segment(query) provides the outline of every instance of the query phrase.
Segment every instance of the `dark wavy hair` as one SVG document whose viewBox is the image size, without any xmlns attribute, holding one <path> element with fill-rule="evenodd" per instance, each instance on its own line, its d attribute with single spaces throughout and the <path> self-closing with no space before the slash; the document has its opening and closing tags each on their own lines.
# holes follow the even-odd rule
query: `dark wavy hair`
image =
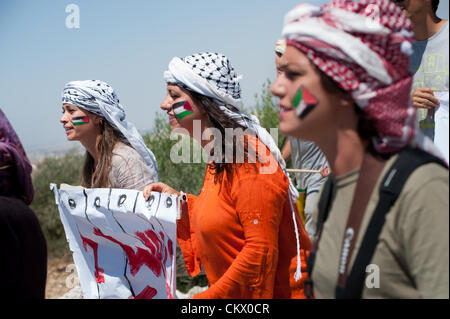
<svg viewBox="0 0 450 319">
<path fill-rule="evenodd" d="M 433 12 L 435 13 L 433 14 L 436 14 L 439 4 L 440 1 L 438 0 L 432 0 L 431 4 Z"/>
<path fill-rule="evenodd" d="M 214 142 L 214 148 L 209 155 L 217 160 L 208 163 L 208 167 L 212 170 L 215 177 L 215 181 L 220 181 L 222 178 L 224 170 L 230 179 L 241 163 L 237 163 L 237 158 L 238 154 L 243 154 L 245 165 L 252 165 L 256 171 L 255 160 L 260 160 L 260 158 L 254 150 L 249 151 L 248 139 L 244 136 L 240 140 L 240 137 L 233 134 L 232 142 L 226 140 L 226 134 L 225 129 L 241 129 L 244 131 L 247 129 L 236 121 L 237 120 L 225 115 L 217 103 L 210 98 L 198 93 L 188 90 L 186 90 L 193 100 L 204 109 L 208 116 L 210 122 L 214 127 L 220 131 L 222 139 L 219 141 L 215 139 Z M 227 158 L 228 153 L 226 149 L 231 147 L 233 149 L 232 158 Z M 218 154 L 214 154 L 214 149 L 218 148 L 222 150 L 220 158 L 217 158 Z"/>
</svg>

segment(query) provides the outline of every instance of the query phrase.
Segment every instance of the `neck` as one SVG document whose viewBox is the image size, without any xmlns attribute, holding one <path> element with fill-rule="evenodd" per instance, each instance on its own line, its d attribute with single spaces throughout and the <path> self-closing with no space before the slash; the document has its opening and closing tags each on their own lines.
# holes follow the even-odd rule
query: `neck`
<svg viewBox="0 0 450 319">
<path fill-rule="evenodd" d="M 96 167 L 98 163 L 99 158 L 99 154 L 97 150 L 97 143 L 100 138 L 100 136 L 94 136 L 94 137 L 81 141 L 81 143 L 87 151 L 93 158 L 94 160 L 94 167 Z"/>
<path fill-rule="evenodd" d="M 418 18 L 414 21 L 413 26 L 414 36 L 417 41 L 423 41 L 428 39 L 435 35 L 442 27 L 447 21 L 439 18 L 434 14 L 428 14 L 424 17 Z"/>
<path fill-rule="evenodd" d="M 344 130 L 337 133 L 334 139 L 328 139 L 324 142 L 319 144 L 327 159 L 334 176 L 338 177 L 346 174 L 361 167 L 367 143 L 361 140 L 357 132 L 353 130 Z"/>
<path fill-rule="evenodd" d="M 200 143 L 202 148 L 205 149 L 205 148 L 210 142 L 214 140 L 214 132 L 210 129 L 214 127 L 213 126 L 207 119 L 203 119 L 199 120 L 194 120 L 193 123 L 193 128 L 191 137 Z"/>
</svg>

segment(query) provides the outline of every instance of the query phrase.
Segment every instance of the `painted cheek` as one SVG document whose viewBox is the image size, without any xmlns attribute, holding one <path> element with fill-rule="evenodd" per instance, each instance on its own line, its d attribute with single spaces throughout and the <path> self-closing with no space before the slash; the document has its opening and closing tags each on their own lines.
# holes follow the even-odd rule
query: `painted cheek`
<svg viewBox="0 0 450 319">
<path fill-rule="evenodd" d="M 302 100 L 303 98 L 303 91 L 301 87 L 297 92 L 295 96 L 294 95 L 293 104 L 294 108 L 297 108 Z"/>
<path fill-rule="evenodd" d="M 296 113 L 299 118 L 303 119 L 316 107 L 319 102 L 318 101 L 305 87 L 301 87 L 296 94 L 293 101 L 293 104 L 296 109 Z"/>
<path fill-rule="evenodd" d="M 181 101 L 173 104 L 172 108 L 175 115 L 180 120 L 190 115 L 194 114 L 194 112 L 193 108 L 190 103 L 186 100 L 187 101 Z"/>
<path fill-rule="evenodd" d="M 89 123 L 90 122 L 88 116 L 78 116 L 76 117 L 72 117 L 72 122 L 74 126 L 84 125 Z"/>
</svg>

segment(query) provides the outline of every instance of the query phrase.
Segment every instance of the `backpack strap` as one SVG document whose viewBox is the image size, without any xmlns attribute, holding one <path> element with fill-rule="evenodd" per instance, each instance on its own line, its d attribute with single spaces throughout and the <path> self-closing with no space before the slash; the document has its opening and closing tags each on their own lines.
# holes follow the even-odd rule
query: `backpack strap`
<svg viewBox="0 0 450 319">
<path fill-rule="evenodd" d="M 311 277 L 315 261 L 316 254 L 323 227 L 324 224 L 328 216 L 334 197 L 335 190 L 334 185 L 335 183 L 333 175 L 330 174 L 327 178 L 324 185 L 320 198 L 318 202 L 318 218 L 317 222 L 315 235 L 315 239 L 312 244 L 307 262 L 307 273 L 308 275 L 304 283 L 304 292 L 305 296 L 309 299 L 313 297 L 313 283 Z"/>
<path fill-rule="evenodd" d="M 382 182 L 379 189 L 379 200 L 368 226 L 357 255 L 351 271 L 346 281 L 345 289 L 336 289 L 336 298 L 341 299 L 361 299 L 366 275 L 366 267 L 370 264 L 379 240 L 379 236 L 385 222 L 385 217 L 395 202 L 409 177 L 414 170 L 425 164 L 432 163 L 436 163 L 448 168 L 446 164 L 438 158 L 417 148 L 407 148 L 400 153 L 397 159 L 383 178 Z"/>
</svg>

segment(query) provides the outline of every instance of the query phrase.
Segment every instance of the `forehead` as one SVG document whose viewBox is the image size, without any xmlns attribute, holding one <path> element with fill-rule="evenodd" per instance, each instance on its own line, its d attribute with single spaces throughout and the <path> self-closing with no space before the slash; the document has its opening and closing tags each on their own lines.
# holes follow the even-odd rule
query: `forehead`
<svg viewBox="0 0 450 319">
<path fill-rule="evenodd" d="M 311 64 L 309 60 L 305 54 L 296 48 L 292 46 L 287 46 L 285 53 L 282 56 L 280 60 L 280 65 L 282 65 L 286 67 L 293 66 L 302 67 L 306 67 L 311 66 Z"/>
<path fill-rule="evenodd" d="M 72 104 L 66 103 L 65 103 L 61 106 L 64 108 L 72 108 L 79 109 L 78 107 Z"/>
<path fill-rule="evenodd" d="M 181 91 L 181 88 L 178 86 L 174 84 L 167 84 L 167 91 Z"/>
<path fill-rule="evenodd" d="M 179 95 L 185 94 L 190 96 L 189 92 L 186 90 L 174 84 L 169 84 L 168 83 L 167 88 L 168 93 L 172 92 L 174 93 L 181 94 Z"/>
</svg>

